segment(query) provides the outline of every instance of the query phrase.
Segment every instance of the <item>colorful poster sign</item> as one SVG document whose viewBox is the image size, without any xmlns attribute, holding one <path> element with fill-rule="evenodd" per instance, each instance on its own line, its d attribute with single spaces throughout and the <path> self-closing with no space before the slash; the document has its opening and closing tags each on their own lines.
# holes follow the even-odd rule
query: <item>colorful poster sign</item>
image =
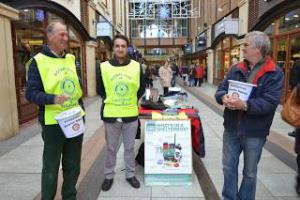
<svg viewBox="0 0 300 200">
<path fill-rule="evenodd" d="M 148 174 L 192 174 L 192 155 L 191 132 L 191 127 L 190 120 L 150 120 L 145 122 L 145 175 Z"/>
</svg>

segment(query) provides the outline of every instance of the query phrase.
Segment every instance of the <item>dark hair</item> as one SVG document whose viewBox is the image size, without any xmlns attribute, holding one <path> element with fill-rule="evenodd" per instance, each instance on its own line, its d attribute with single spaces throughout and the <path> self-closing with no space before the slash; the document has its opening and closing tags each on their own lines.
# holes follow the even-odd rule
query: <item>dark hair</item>
<svg viewBox="0 0 300 200">
<path fill-rule="evenodd" d="M 119 35 L 115 35 L 115 36 L 112 42 L 113 42 L 113 46 L 115 44 L 115 40 L 117 39 L 121 39 L 125 41 L 126 41 L 128 47 L 129 45 L 129 41 L 128 37 L 124 36 L 126 35 L 117 34 Z"/>
</svg>

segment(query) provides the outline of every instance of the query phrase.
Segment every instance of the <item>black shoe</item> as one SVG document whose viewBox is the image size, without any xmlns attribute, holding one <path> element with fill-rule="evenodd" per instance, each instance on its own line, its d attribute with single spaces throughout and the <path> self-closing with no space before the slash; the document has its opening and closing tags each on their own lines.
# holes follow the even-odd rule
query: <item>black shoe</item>
<svg viewBox="0 0 300 200">
<path fill-rule="evenodd" d="M 136 188 L 140 188 L 140 183 L 136 178 L 135 176 L 131 178 L 128 178 L 126 179 L 132 187 Z"/>
<path fill-rule="evenodd" d="M 101 187 L 103 191 L 108 191 L 111 187 L 113 183 L 113 179 L 105 179 L 102 184 L 102 187 Z"/>
<path fill-rule="evenodd" d="M 296 131 L 291 131 L 293 132 L 289 132 L 288 135 L 292 137 L 296 137 Z"/>
</svg>

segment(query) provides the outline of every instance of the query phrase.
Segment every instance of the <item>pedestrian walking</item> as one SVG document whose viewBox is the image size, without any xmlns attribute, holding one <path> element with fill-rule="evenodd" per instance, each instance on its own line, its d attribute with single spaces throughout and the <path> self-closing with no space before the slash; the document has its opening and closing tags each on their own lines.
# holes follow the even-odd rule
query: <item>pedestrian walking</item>
<svg viewBox="0 0 300 200">
<path fill-rule="evenodd" d="M 203 65 L 199 65 L 199 62 L 196 66 L 195 64 L 195 86 L 197 86 L 201 87 L 201 85 L 203 81 L 204 72 L 204 68 Z"/>
<path fill-rule="evenodd" d="M 149 65 L 149 67 L 148 65 L 145 71 L 145 78 L 146 88 L 153 88 L 153 80 L 155 76 L 153 66 Z"/>
<path fill-rule="evenodd" d="M 166 61 L 164 65 L 160 67 L 159 72 L 159 76 L 162 82 L 164 93 L 164 95 L 168 93 L 169 86 L 170 88 L 171 86 L 172 73 L 173 73 L 171 68 L 170 65 L 169 61 Z"/>
<path fill-rule="evenodd" d="M 189 75 L 188 73 L 189 77 L 188 80 L 189 78 L 189 87 L 191 87 L 195 85 L 195 69 L 193 64 L 192 64 L 189 69 Z"/>
</svg>

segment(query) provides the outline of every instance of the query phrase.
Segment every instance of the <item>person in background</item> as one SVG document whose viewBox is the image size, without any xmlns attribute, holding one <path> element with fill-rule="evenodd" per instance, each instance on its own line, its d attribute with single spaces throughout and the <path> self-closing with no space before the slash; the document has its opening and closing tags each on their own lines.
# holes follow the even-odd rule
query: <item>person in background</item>
<svg viewBox="0 0 300 200">
<path fill-rule="evenodd" d="M 153 88 L 153 79 L 155 75 L 153 70 L 153 66 L 149 65 L 149 67 L 148 65 L 145 71 L 145 78 L 146 88 Z"/>
<path fill-rule="evenodd" d="M 60 163 L 62 163 L 63 178 L 63 182 L 61 194 L 63 199 L 75 200 L 77 194 L 76 185 L 80 170 L 81 153 L 83 137 L 83 134 L 72 138 L 66 138 L 62 130 L 55 119 L 56 115 L 61 112 L 72 108 L 79 107 L 83 110 L 82 91 L 76 70 L 75 61 L 75 56 L 65 52 L 68 46 L 68 33 L 66 25 L 58 20 L 50 23 L 46 29 L 47 37 L 47 45 L 44 45 L 42 51 L 35 56 L 31 60 L 29 65 L 26 97 L 29 102 L 39 105 L 39 119 L 42 129 L 42 138 L 44 143 L 43 156 L 43 165 L 41 183 L 41 199 L 54 199 L 56 194 L 58 174 Z"/>
<path fill-rule="evenodd" d="M 292 90 L 295 88 L 296 88 L 296 95 L 300 102 L 300 60 L 297 56 L 294 61 L 290 74 L 291 74 L 289 82 L 290 86 L 291 91 Z M 289 136 L 294 137 L 295 137 L 295 153 L 297 154 L 296 158 L 297 166 L 298 170 L 297 171 L 296 182 L 295 189 L 299 197 L 300 195 L 300 130 L 299 128 L 295 128 L 294 131 L 288 133 Z"/>
<path fill-rule="evenodd" d="M 298 84 L 300 83 L 300 58 L 296 58 L 294 61 L 290 74 L 289 85 L 290 83 L 290 89 L 293 90 L 297 85 Z M 292 137 L 296 137 L 296 130 L 292 131 L 287 134 Z"/>
<path fill-rule="evenodd" d="M 232 57 L 231 64 L 231 65 L 235 65 L 239 63 L 239 62 L 237 57 Z"/>
<path fill-rule="evenodd" d="M 189 69 L 189 79 L 188 77 L 189 81 L 189 86 L 191 87 L 195 85 L 195 69 L 194 64 L 191 64 L 190 68 Z"/>
<path fill-rule="evenodd" d="M 101 118 L 104 122 L 107 150 L 105 161 L 104 172 L 105 178 L 101 187 L 103 191 L 107 191 L 111 188 L 115 174 L 116 158 L 119 147 L 119 142 L 122 135 L 123 145 L 124 143 L 124 159 L 126 171 L 125 170 L 126 181 L 134 188 L 140 188 L 140 181 L 135 176 L 135 155 L 134 150 L 135 138 L 137 133 L 138 123 L 138 101 L 144 93 L 145 89 L 145 84 L 143 70 L 141 64 L 131 59 L 128 55 L 128 49 L 129 41 L 127 37 L 123 35 L 116 35 L 113 40 L 113 47 L 114 57 L 108 61 L 101 63 L 99 69 L 97 76 L 98 80 L 98 93 L 102 97 Z"/>
<path fill-rule="evenodd" d="M 142 58 L 141 57 L 140 62 L 143 70 L 143 74 L 147 73 L 146 72 L 147 66 L 145 63 L 145 60 Z"/>
<path fill-rule="evenodd" d="M 173 73 L 171 68 L 170 65 L 169 61 L 166 61 L 164 65 L 160 67 L 159 72 L 159 76 L 162 82 L 163 87 L 164 95 L 168 93 L 169 87 L 171 87 L 171 83 L 172 75 Z"/>
<path fill-rule="evenodd" d="M 247 34 L 244 39 L 243 50 L 245 60 L 234 66 L 230 70 L 227 75 L 218 88 L 215 94 L 216 101 L 220 104 L 225 106 L 224 115 L 223 152 L 222 162 L 223 166 L 224 182 L 222 196 L 224 200 L 254 200 L 256 195 L 257 167 L 261 157 L 263 147 L 270 132 L 270 129 L 276 109 L 279 103 L 284 83 L 284 76 L 282 71 L 276 64 L 268 54 L 270 49 L 270 41 L 268 37 L 264 32 L 254 31 Z M 233 80 L 251 83 L 256 85 L 248 100 L 242 100 L 239 98 L 232 98 L 228 94 L 229 80 Z M 238 174 L 239 158 L 242 151 L 244 160 L 243 175 L 240 188 L 238 182 Z"/>
<path fill-rule="evenodd" d="M 295 132 L 295 153 L 297 154 L 296 158 L 297 166 L 297 173 L 295 189 L 299 197 L 300 197 L 300 129 L 298 128 L 296 128 L 294 132 Z M 295 86 L 297 89 L 296 96 L 300 103 L 300 83 L 298 83 L 297 86 Z"/>
<path fill-rule="evenodd" d="M 188 79 L 188 73 L 189 71 L 188 67 L 186 63 L 183 63 L 181 67 L 181 73 L 184 84 L 185 85 L 187 85 Z"/>
<path fill-rule="evenodd" d="M 173 88 L 176 84 L 176 78 L 179 72 L 178 69 L 177 65 L 174 63 L 170 66 L 173 66 L 171 67 L 172 71 L 172 76 L 171 85 Z"/>
<path fill-rule="evenodd" d="M 201 85 L 203 81 L 204 72 L 204 68 L 202 64 L 201 66 L 198 62 L 195 66 L 195 86 L 197 86 L 201 87 Z"/>
</svg>

